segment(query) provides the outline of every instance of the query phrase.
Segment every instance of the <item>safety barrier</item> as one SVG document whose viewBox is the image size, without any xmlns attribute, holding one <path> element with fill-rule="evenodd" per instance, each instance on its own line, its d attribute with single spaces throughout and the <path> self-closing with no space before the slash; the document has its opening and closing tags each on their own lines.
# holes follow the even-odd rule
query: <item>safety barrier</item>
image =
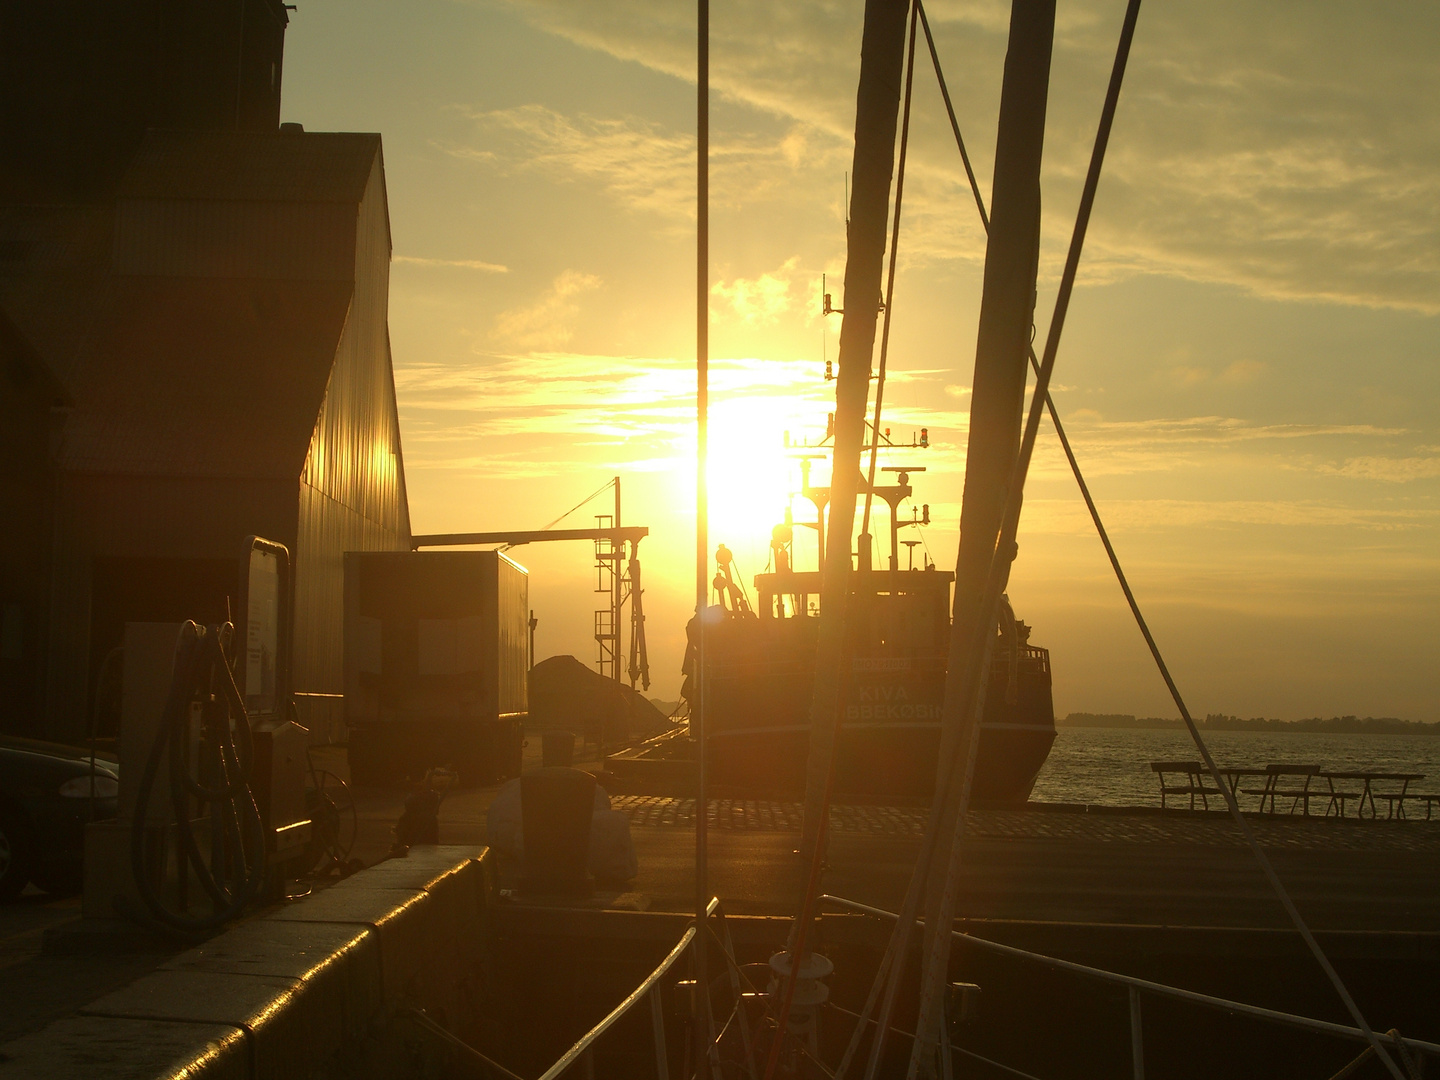
<svg viewBox="0 0 1440 1080">
<path fill-rule="evenodd" d="M 1315 1019 L 1212 996 L 1032 952 L 953 930 L 952 937 L 978 949 L 1025 960 L 1127 988 L 1133 1075 L 1136 1080 L 1144 1080 L 1144 1052 L 1141 1001 L 1142 992 L 1333 1036 L 1367 1042 L 1367 1035 L 1360 1028 Z M 896 913 L 825 893 L 819 898 L 821 902 L 847 911 L 892 920 L 899 918 Z M 1440 1057 L 1440 1044 L 1400 1036 L 1393 1030 L 1386 1035 L 1400 1052 L 1415 1051 Z M 1001 1065 L 1015 1075 L 1027 1075 Z M 1417 1070 L 1412 1066 L 1410 1072 L 1418 1076 Z M 1365 1056 L 1372 1051 L 1367 1045 Z"/>
<path fill-rule="evenodd" d="M 718 1046 L 733 1022 L 737 1024 L 749 1073 L 753 1073 L 749 1027 L 742 1008 L 742 976 L 719 899 L 711 898 L 702 919 L 689 926 L 667 955 L 625 999 L 567 1050 L 538 1080 L 557 1080 L 578 1064 L 588 1067 L 593 1046 L 623 1017 L 645 1000 L 649 1002 L 656 1069 L 659 1080 L 669 1080 L 670 1070 L 663 1001 L 660 991 L 662 980 L 675 964 L 693 948 L 704 948 L 713 936 L 726 960 L 736 1004 L 717 1035 L 709 1000 L 708 987 L 695 985 L 695 1006 L 706 1026 L 704 1050 L 714 1073 L 719 1074 Z"/>
</svg>

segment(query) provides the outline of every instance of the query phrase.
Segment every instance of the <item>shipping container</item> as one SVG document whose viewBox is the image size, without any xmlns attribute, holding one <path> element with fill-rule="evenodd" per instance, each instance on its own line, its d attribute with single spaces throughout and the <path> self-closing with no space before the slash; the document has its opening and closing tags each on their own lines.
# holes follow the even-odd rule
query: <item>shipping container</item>
<svg viewBox="0 0 1440 1080">
<path fill-rule="evenodd" d="M 349 732 L 349 758 L 352 780 L 363 787 L 421 778 L 431 767 L 446 766 L 458 771 L 461 783 L 486 783 L 518 775 L 527 701 L 528 571 L 497 551 L 346 552 L 344 570 L 344 651 L 345 719 Z"/>
</svg>

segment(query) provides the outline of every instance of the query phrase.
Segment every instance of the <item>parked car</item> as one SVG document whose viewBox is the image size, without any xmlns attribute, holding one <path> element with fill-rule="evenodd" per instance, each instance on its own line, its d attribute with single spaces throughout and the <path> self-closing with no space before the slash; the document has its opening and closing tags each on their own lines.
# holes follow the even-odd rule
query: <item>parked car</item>
<svg viewBox="0 0 1440 1080">
<path fill-rule="evenodd" d="M 111 757 L 82 748 L 0 735 L 0 900 L 13 898 L 31 881 L 46 892 L 66 892 L 77 888 L 83 876 L 84 829 L 87 822 L 115 817 L 118 811 L 118 763 Z"/>
</svg>

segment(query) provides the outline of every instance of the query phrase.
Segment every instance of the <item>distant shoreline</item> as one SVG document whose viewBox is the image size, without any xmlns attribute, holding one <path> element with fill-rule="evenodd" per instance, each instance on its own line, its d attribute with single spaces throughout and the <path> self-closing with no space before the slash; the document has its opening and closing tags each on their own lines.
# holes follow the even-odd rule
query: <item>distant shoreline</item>
<svg viewBox="0 0 1440 1080">
<path fill-rule="evenodd" d="M 1262 718 L 1247 719 L 1219 714 L 1211 714 L 1196 723 L 1202 730 L 1219 731 L 1258 731 L 1274 733 L 1341 734 L 1395 734 L 1429 736 L 1440 736 L 1440 722 L 1432 723 L 1404 720 L 1392 717 L 1360 717 L 1351 716 L 1324 718 L 1316 717 L 1292 721 Z M 1071 713 L 1056 720 L 1057 728 L 1111 728 L 1141 730 L 1168 730 L 1183 729 L 1183 722 L 1179 718 L 1138 717 L 1128 714 Z"/>
</svg>

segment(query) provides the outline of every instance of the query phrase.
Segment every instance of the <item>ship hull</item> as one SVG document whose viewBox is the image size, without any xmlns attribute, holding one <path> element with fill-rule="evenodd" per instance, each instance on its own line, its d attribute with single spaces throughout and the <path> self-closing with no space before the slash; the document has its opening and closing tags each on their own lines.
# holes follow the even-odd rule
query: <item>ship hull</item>
<svg viewBox="0 0 1440 1080">
<path fill-rule="evenodd" d="M 835 794 L 842 798 L 929 802 L 934 793 L 941 731 L 937 722 L 912 725 L 846 723 L 841 730 L 837 747 Z M 713 734 L 707 741 L 710 783 L 740 794 L 801 797 L 804 793 L 810 734 L 802 711 L 774 717 L 774 725 L 731 728 L 724 713 L 712 714 Z M 972 803 L 978 806 L 1022 805 L 1027 801 L 1056 736 L 1052 724 L 1007 722 L 987 708 L 986 721 L 1014 724 L 1002 729 L 982 727 L 972 790 Z M 1031 696 L 1050 699 L 1047 679 L 1044 684 L 1031 686 Z M 761 717 L 751 712 L 746 719 L 752 722 Z"/>
<path fill-rule="evenodd" d="M 759 795 L 800 797 L 804 793 L 810 738 L 809 709 L 813 674 L 813 621 L 736 621 L 717 627 L 708 640 L 706 731 L 708 780 L 718 788 Z M 860 656 L 852 662 L 842 694 L 843 717 L 837 745 L 835 793 L 838 798 L 928 802 L 932 798 L 937 774 L 945 669 L 941 656 Z M 1055 738 L 1048 652 L 1028 647 L 1018 654 L 998 657 L 992 665 L 973 780 L 972 801 L 977 806 L 1024 805 Z"/>
</svg>

